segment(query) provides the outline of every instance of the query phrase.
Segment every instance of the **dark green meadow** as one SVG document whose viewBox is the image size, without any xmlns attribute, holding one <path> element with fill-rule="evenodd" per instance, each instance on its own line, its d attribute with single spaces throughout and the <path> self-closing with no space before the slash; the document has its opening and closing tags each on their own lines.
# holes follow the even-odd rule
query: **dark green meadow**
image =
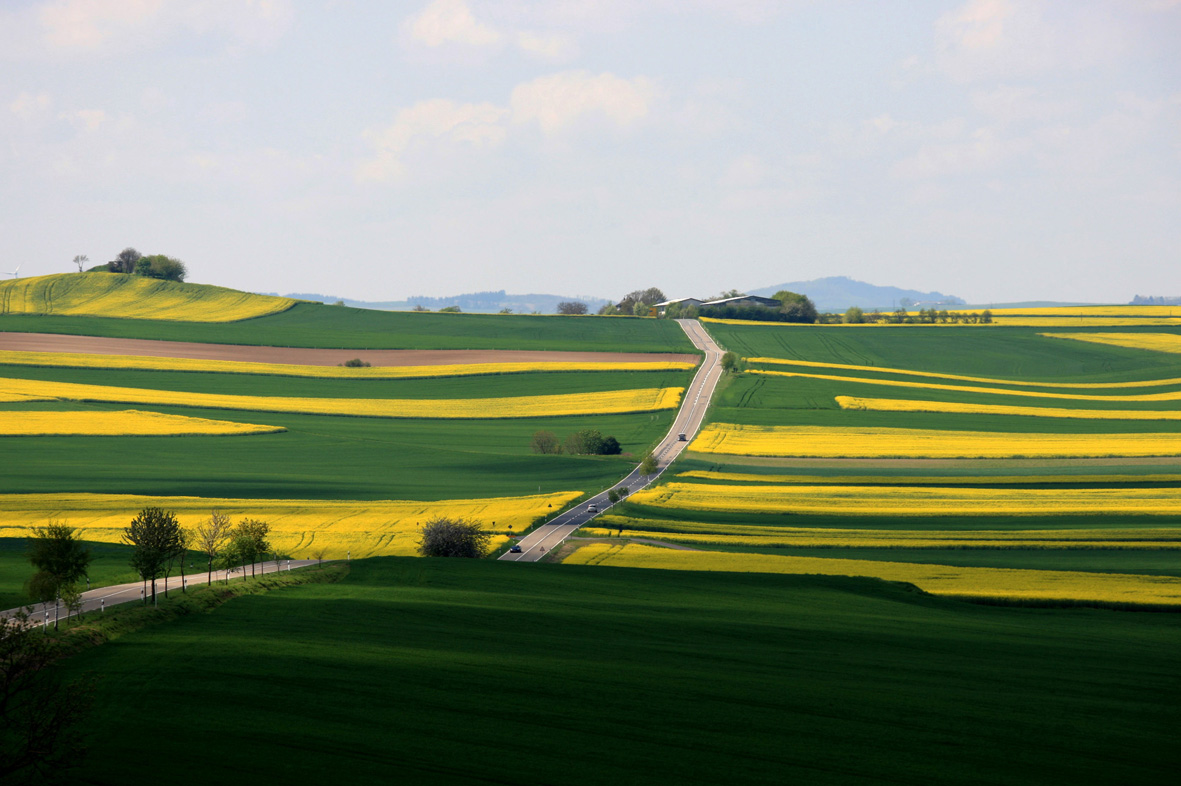
<svg viewBox="0 0 1181 786">
<path fill-rule="evenodd" d="M 65 663 L 67 675 L 100 674 L 87 761 L 69 780 L 89 784 L 153 783 L 170 776 L 199 781 L 614 784 L 619 783 L 1172 783 L 1181 760 L 1175 741 L 1181 695 L 1176 653 L 1181 642 L 1181 615 L 984 607 L 933 598 L 896 585 L 861 579 L 649 571 L 592 567 L 384 558 L 356 562 L 340 583 L 305 585 L 232 600 L 210 614 L 191 614 L 77 655 Z"/>
<path fill-rule="evenodd" d="M 95 317 L 11 315 L 0 316 L 0 332 L 31 332 L 229 344 L 354 349 L 479 349 L 698 353 L 679 326 L 674 321 L 621 317 L 602 318 L 529 315 L 449 314 L 381 311 L 301 303 L 282 313 L 229 323 L 199 323 Z"/>
<path fill-rule="evenodd" d="M 34 571 L 27 559 L 27 540 L 23 538 L 0 538 L 0 610 L 15 608 L 28 602 L 22 588 Z M 98 587 L 134 581 L 138 578 L 129 564 L 131 547 L 118 544 L 87 542 L 86 546 L 90 549 L 93 559 L 90 565 L 89 576 L 93 586 Z"/>
</svg>

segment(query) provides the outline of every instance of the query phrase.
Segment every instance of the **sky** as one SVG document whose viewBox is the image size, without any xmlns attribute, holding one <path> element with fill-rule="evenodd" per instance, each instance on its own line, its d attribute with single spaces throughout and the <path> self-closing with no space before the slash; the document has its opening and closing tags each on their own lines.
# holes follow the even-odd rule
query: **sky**
<svg viewBox="0 0 1181 786">
<path fill-rule="evenodd" d="M 674 298 L 833 276 L 960 296 L 973 303 L 1043 300 L 1126 303 L 1134 295 L 1181 295 L 1181 0 L 858 0 L 390 0 L 0 0 L 0 271 L 25 276 L 70 272 L 75 254 L 103 263 L 128 246 L 181 258 L 194 281 L 262 292 L 312 292 L 364 300 L 394 300 L 486 290 L 612 297 L 655 285 Z"/>
</svg>

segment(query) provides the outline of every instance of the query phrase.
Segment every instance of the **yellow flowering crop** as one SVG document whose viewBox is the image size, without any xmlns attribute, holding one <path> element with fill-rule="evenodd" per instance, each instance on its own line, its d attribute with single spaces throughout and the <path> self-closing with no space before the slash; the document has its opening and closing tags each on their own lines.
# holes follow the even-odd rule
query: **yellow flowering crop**
<svg viewBox="0 0 1181 786">
<path fill-rule="evenodd" d="M 0 392 L 51 397 L 65 400 L 196 407 L 235 410 L 397 418 L 513 418 L 640 412 L 676 408 L 684 388 L 659 388 L 585 393 L 475 399 L 366 399 L 273 397 L 182 392 L 31 380 L 0 378 Z"/>
<path fill-rule="evenodd" d="M 1065 400 L 1147 402 L 1176 401 L 1181 400 L 1181 391 L 1175 391 L 1147 394 L 1127 394 L 1095 395 L 1061 392 L 1036 391 L 970 386 L 962 386 L 899 380 L 865 378 L 795 372 L 786 372 L 756 369 L 749 369 L 749 373 L 774 376 L 807 378 L 895 387 L 954 391 L 1025 397 L 1061 399 Z"/>
<path fill-rule="evenodd" d="M 889 428 L 842 428 L 807 426 L 755 426 L 718 423 L 707 426 L 691 444 L 689 449 L 696 452 L 759 456 L 784 456 L 818 458 L 854 457 L 859 458 L 908 457 L 963 458 L 1154 456 L 1173 456 L 1181 453 L 1181 437 L 1170 433 L 1086 434 L 1009 433 Z"/>
<path fill-rule="evenodd" d="M 739 547 L 822 548 L 1031 550 L 1053 549 L 1090 550 L 1181 550 L 1181 531 L 1163 529 L 1140 531 L 1155 533 L 1155 537 L 1131 538 L 1124 530 L 1018 531 L 1014 532 L 970 531 L 917 531 L 812 529 L 765 527 L 741 527 L 764 530 L 758 533 L 733 532 L 725 525 L 716 525 L 717 532 L 675 532 L 622 528 L 622 539 L 650 539 L 690 545 Z M 620 532 L 620 527 L 584 527 L 578 532 L 585 537 L 611 537 Z M 1104 537 L 1115 533 L 1115 540 Z"/>
<path fill-rule="evenodd" d="M 78 411 L 74 412 L 46 411 L 18 411 L 0 412 L 0 437 L 85 435 L 90 436 L 203 436 L 260 434 L 283 432 L 286 428 L 130 410 L 113 412 Z"/>
<path fill-rule="evenodd" d="M 746 358 L 749 363 L 769 364 L 847 370 L 959 381 L 975 382 L 994 385 L 1072 389 L 1093 389 L 1151 387 L 1177 385 L 1181 384 L 1181 377 L 1124 382 L 1066 383 L 1041 382 L 958 375 L 874 366 L 855 365 L 761 357 Z M 1107 334 L 1071 334 L 1075 335 L 1109 335 Z M 1068 334 L 1042 334 L 1047 336 Z M 958 386 L 950 389 L 967 389 Z"/>
<path fill-rule="evenodd" d="M 993 316 L 1012 316 L 1113 317 L 1139 318 L 1144 317 L 1181 317 L 1181 306 L 1128 305 L 1119 305 L 1059 306 L 1045 307 L 1019 307 L 992 309 Z"/>
<path fill-rule="evenodd" d="M 1033 407 L 966 403 L 868 398 L 838 396 L 834 398 L 842 409 L 860 411 L 951 413 L 956 414 L 986 414 L 1059 418 L 1122 420 L 1181 420 L 1181 410 L 1164 411 L 1142 410 L 1106 410 Z"/>
<path fill-rule="evenodd" d="M 577 491 L 527 496 L 428 502 L 396 501 L 283 500 L 90 494 L 26 494 L 0 495 L 0 537 L 28 537 L 32 527 L 44 525 L 49 519 L 56 519 L 78 529 L 83 539 L 105 542 L 119 542 L 124 528 L 143 507 L 160 507 L 175 513 L 183 526 L 191 528 L 209 516 L 211 509 L 223 510 L 235 522 L 244 517 L 262 519 L 271 525 L 271 541 L 279 550 L 300 558 L 311 556 L 319 547 L 327 550 L 326 558 L 343 558 L 349 550 L 354 557 L 416 554 L 418 526 L 436 516 L 462 517 L 480 520 L 496 537 L 494 544 L 503 542 L 509 532 L 519 533 L 539 517 L 553 512 L 581 495 Z"/>
<path fill-rule="evenodd" d="M 1035 327 L 1121 327 L 1144 326 L 1181 326 L 1181 318 L 1157 317 L 1153 316 L 1143 317 L 1124 317 L 1048 316 L 1005 316 L 994 317 L 993 323 L 1004 326 Z"/>
<path fill-rule="evenodd" d="M 1086 483 L 1111 485 L 1129 483 L 1170 483 L 1181 484 L 1181 474 L 1118 474 L 1038 475 L 1034 476 L 1022 475 L 992 476 L 986 475 L 964 476 L 957 475 L 939 476 L 891 476 L 845 475 L 835 476 L 760 474 L 691 470 L 677 473 L 676 477 L 691 478 L 725 482 L 742 482 L 779 485 L 788 484 L 821 485 L 871 485 L 938 485 L 949 486 L 972 485 L 1055 484 L 1073 484 Z"/>
<path fill-rule="evenodd" d="M 44 401 L 52 401 L 52 398 L 28 395 L 12 392 L 0 391 L 0 403 L 22 403 Z"/>
<path fill-rule="evenodd" d="M 669 361 L 605 362 L 525 362 L 456 364 L 417 366 L 360 367 L 302 365 L 179 358 L 44 352 L 0 351 L 0 365 L 80 368 L 135 369 L 162 371 L 251 374 L 304 377 L 358 379 L 394 379 L 465 376 L 557 371 L 637 371 L 690 370 L 695 367 L 694 363 Z M 356 355 L 356 351 L 342 352 L 342 360 L 347 355 Z"/>
<path fill-rule="evenodd" d="M 754 486 L 671 482 L 637 492 L 630 498 L 634 503 L 654 507 L 682 510 L 858 516 L 994 516 L 1181 515 L 1181 489 L 1173 487 L 1157 488 L 1051 488 L 1047 489 L 908 486 L 830 485 L 815 486 L 777 485 Z"/>
<path fill-rule="evenodd" d="M 1085 342 L 1170 353 L 1181 353 L 1181 335 L 1173 333 L 1043 333 L 1039 335 L 1054 338 L 1069 339 Z"/>
<path fill-rule="evenodd" d="M 679 550 L 633 544 L 620 545 L 592 543 L 578 549 L 565 559 L 565 563 L 678 570 L 858 576 L 910 583 L 931 594 L 976 599 L 1001 599 L 1041 601 L 1092 602 L 1147 605 L 1181 605 L 1181 577 L 1094 573 L 1087 572 L 967 567 L 707 551 Z"/>
<path fill-rule="evenodd" d="M 258 295 L 215 286 L 180 283 L 124 274 L 91 273 L 87 274 L 65 274 L 16 279 L 0 282 L 0 314 L 46 314 L 205 322 L 229 322 L 278 313 L 291 308 L 297 301 L 287 298 Z"/>
</svg>

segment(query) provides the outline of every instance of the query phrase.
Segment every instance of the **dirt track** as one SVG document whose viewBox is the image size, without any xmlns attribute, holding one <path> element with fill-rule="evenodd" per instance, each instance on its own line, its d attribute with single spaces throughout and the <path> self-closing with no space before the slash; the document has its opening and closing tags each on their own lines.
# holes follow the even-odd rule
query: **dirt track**
<svg viewBox="0 0 1181 786">
<path fill-rule="evenodd" d="M 0 350 L 143 356 L 326 366 L 334 366 L 357 357 L 376 367 L 411 366 L 503 362 L 568 361 L 600 362 L 644 362 L 681 361 L 697 363 L 699 356 L 684 354 L 477 350 L 367 350 L 295 348 L 194 343 L 49 334 L 0 332 Z"/>
</svg>

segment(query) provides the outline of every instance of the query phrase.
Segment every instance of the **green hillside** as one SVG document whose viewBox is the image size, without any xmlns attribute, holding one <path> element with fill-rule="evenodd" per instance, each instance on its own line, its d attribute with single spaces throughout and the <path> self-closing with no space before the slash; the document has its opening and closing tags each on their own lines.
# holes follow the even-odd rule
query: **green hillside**
<svg viewBox="0 0 1181 786">
<path fill-rule="evenodd" d="M 67 672 L 101 674 L 92 718 L 89 761 L 73 778 L 77 783 L 116 784 L 159 780 L 163 761 L 175 762 L 180 778 L 309 783 L 346 779 L 352 782 L 545 783 L 1171 783 L 1180 760 L 1175 745 L 1181 687 L 1174 657 L 1181 640 L 1178 615 L 992 608 L 942 601 L 882 582 L 841 578 L 708 574 L 439 560 L 385 558 L 351 563 L 351 573 L 338 584 L 309 585 L 233 600 L 214 613 L 194 615 L 115 641 L 70 660 Z"/>
</svg>

